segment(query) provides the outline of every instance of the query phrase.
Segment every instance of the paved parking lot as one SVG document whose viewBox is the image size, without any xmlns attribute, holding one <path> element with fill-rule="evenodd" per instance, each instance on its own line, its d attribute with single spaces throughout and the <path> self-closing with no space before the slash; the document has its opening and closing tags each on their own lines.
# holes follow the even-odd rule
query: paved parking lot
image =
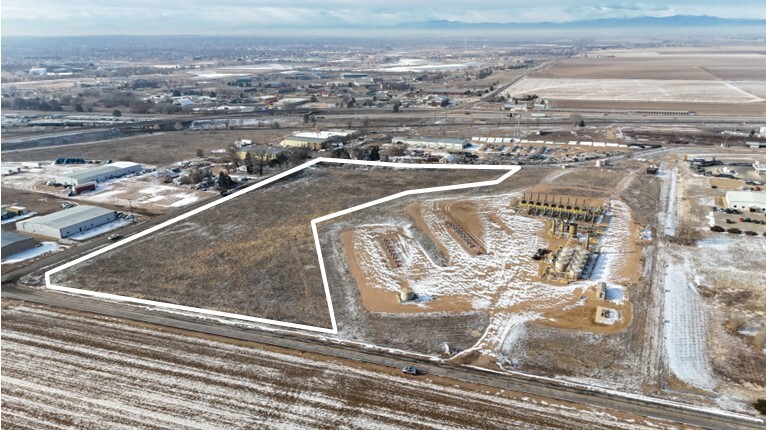
<svg viewBox="0 0 766 431">
<path fill-rule="evenodd" d="M 766 231 L 766 213 L 744 212 L 740 214 L 728 214 L 725 212 L 717 211 L 714 212 L 715 224 L 727 229 L 732 228 L 737 228 L 743 231 L 753 231 L 761 234 Z M 740 221 L 749 219 L 762 222 L 764 224 L 759 224 L 754 222 Z M 731 223 L 727 222 L 728 219 Z"/>
</svg>

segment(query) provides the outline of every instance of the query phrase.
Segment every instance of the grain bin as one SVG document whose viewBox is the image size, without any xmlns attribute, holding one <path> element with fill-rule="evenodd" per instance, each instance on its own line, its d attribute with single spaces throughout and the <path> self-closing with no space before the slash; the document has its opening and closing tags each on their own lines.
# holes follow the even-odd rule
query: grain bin
<svg viewBox="0 0 766 431">
<path fill-rule="evenodd" d="M 555 270 L 558 272 L 564 272 L 567 266 L 570 262 L 573 256 L 574 250 L 568 247 L 564 247 L 559 253 L 555 265 Z"/>
<path fill-rule="evenodd" d="M 570 237 L 576 237 L 577 233 L 577 229 L 578 225 L 575 223 L 570 223 L 568 232 Z"/>
</svg>

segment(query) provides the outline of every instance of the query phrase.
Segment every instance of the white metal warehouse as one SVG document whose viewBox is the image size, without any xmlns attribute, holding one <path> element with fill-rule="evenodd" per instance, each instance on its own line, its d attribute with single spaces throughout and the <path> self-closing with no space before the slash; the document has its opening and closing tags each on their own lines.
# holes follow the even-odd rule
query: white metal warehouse
<svg viewBox="0 0 766 431">
<path fill-rule="evenodd" d="M 139 172 L 143 169 L 140 164 L 129 162 L 115 162 L 113 163 L 74 173 L 57 176 L 54 180 L 58 183 L 66 185 L 73 185 L 75 186 L 90 182 L 99 182 L 133 173 Z"/>
<path fill-rule="evenodd" d="M 448 138 L 433 138 L 417 136 L 418 137 L 409 137 L 393 136 L 391 143 L 396 144 L 401 143 L 413 147 L 417 147 L 435 149 L 442 149 L 454 151 L 460 151 L 470 146 L 470 142 L 464 139 Z"/>
<path fill-rule="evenodd" d="M 16 225 L 17 230 L 29 233 L 56 238 L 64 238 L 105 224 L 116 220 L 116 211 L 93 206 L 81 205 L 53 213 L 45 216 L 35 217 L 17 222 Z"/>
<path fill-rule="evenodd" d="M 766 192 L 750 191 L 726 191 L 725 202 L 728 208 L 743 210 L 749 210 L 752 208 L 758 211 L 762 212 L 766 211 Z"/>
</svg>

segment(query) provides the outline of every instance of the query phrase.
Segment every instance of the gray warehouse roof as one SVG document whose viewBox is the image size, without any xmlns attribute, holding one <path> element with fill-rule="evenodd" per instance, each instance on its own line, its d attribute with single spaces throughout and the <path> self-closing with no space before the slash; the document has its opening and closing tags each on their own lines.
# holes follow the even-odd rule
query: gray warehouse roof
<svg viewBox="0 0 766 431">
<path fill-rule="evenodd" d="M 46 225 L 53 228 L 61 229 L 75 224 L 84 222 L 94 218 L 115 212 L 114 211 L 99 207 L 93 206 L 81 205 L 53 213 L 48 215 L 36 217 L 26 220 L 27 222 Z"/>
<path fill-rule="evenodd" d="M 30 239 L 30 237 L 18 234 L 14 232 L 2 230 L 2 247 L 4 248 L 9 245 Z"/>
<path fill-rule="evenodd" d="M 135 166 L 137 167 L 141 165 L 130 162 L 117 162 L 74 173 L 61 175 L 78 181 L 79 181 L 93 177 L 108 174 L 114 171 Z"/>
<path fill-rule="evenodd" d="M 392 141 L 418 141 L 436 143 L 459 144 L 466 144 L 470 143 L 467 140 L 458 138 L 434 138 L 418 136 L 410 137 L 394 136 Z"/>
<path fill-rule="evenodd" d="M 317 137 L 309 137 L 292 135 L 287 138 L 284 139 L 289 140 L 316 143 L 323 143 L 327 140 L 331 138 L 327 137 L 325 138 Z"/>
<path fill-rule="evenodd" d="M 90 169 L 80 172 L 68 174 L 64 175 L 67 177 L 78 181 L 100 175 L 107 174 L 115 170 L 115 168 L 109 166 L 97 167 L 99 168 Z"/>
<path fill-rule="evenodd" d="M 88 179 L 92 177 L 111 173 L 119 168 L 109 165 L 98 167 L 97 168 L 89 169 L 79 172 L 62 175 L 75 180 L 79 181 L 81 180 Z"/>
</svg>

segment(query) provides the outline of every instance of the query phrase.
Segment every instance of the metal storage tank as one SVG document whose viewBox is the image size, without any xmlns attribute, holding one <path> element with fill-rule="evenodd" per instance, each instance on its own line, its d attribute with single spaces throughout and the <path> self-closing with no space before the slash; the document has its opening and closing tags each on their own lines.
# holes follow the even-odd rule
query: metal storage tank
<svg viewBox="0 0 766 431">
<path fill-rule="evenodd" d="M 555 266 L 555 270 L 559 272 L 565 272 L 567 265 L 572 261 L 573 250 L 569 248 L 565 247 L 559 254 L 556 260 Z"/>
<path fill-rule="evenodd" d="M 578 279 L 582 276 L 583 268 L 582 266 L 577 266 L 573 265 L 570 269 L 568 273 L 569 277 L 573 279 Z"/>
<path fill-rule="evenodd" d="M 576 236 L 577 234 L 577 227 L 578 227 L 576 223 L 571 223 L 569 226 L 569 236 L 572 237 Z"/>
</svg>

